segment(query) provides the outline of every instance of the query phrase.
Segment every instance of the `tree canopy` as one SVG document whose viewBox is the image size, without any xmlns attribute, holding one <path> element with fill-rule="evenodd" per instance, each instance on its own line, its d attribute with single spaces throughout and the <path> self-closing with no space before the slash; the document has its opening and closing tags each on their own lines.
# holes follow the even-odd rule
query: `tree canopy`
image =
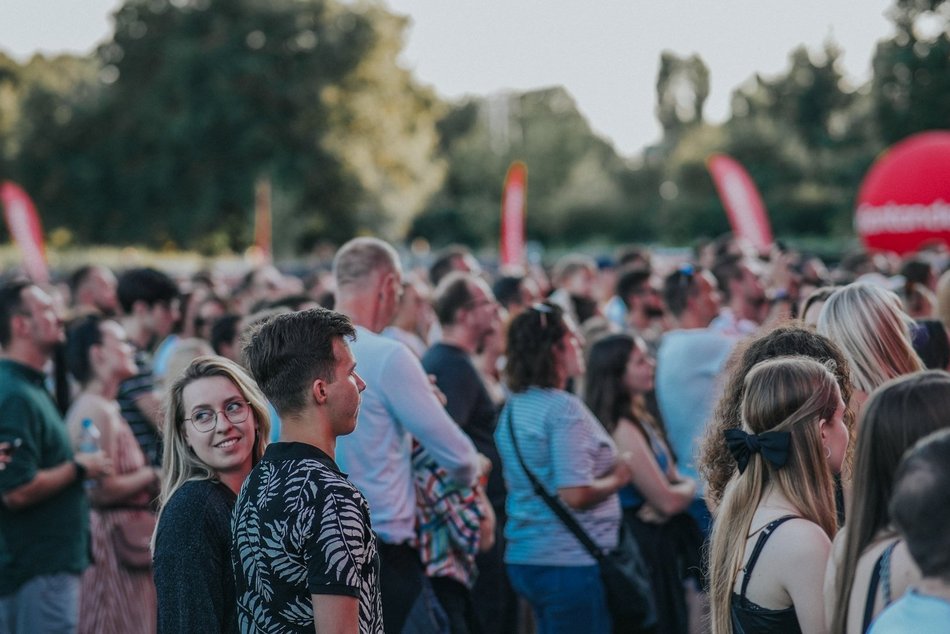
<svg viewBox="0 0 950 634">
<path fill-rule="evenodd" d="M 786 71 L 772 77 L 754 76 L 734 91 L 730 118 L 718 125 L 704 120 L 704 105 L 714 78 L 700 56 L 665 52 L 657 62 L 656 113 L 664 138 L 637 158 L 624 158 L 592 130 L 569 93 L 561 87 L 445 101 L 398 63 L 408 22 L 372 0 L 128 0 L 116 11 L 113 37 L 90 56 L 34 57 L 22 64 L 0 53 L 0 174 L 20 182 L 34 197 L 46 227 L 63 241 L 183 247 L 211 253 L 245 248 L 251 241 L 254 182 L 267 177 L 274 192 L 274 234 L 278 256 L 305 252 L 320 242 L 336 243 L 365 232 L 395 239 L 423 237 L 434 243 L 496 244 L 502 181 L 513 159 L 528 164 L 528 238 L 566 247 L 583 241 L 685 243 L 729 228 L 706 168 L 708 154 L 724 151 L 745 165 L 762 193 L 779 236 L 850 235 L 853 203 L 861 178 L 882 148 L 917 131 L 950 126 L 950 2 L 943 0 L 895 0 L 890 12 L 895 33 L 876 47 L 872 78 L 864 86 L 849 86 L 840 69 L 841 52 L 831 40 L 820 50 L 792 50 Z"/>
</svg>

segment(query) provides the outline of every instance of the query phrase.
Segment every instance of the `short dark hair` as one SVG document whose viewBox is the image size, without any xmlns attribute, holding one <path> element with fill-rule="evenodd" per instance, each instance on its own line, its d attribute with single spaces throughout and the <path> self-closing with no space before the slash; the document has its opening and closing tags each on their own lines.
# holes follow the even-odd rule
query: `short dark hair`
<svg viewBox="0 0 950 634">
<path fill-rule="evenodd" d="M 93 370 L 89 355 L 89 351 L 92 346 L 102 343 L 101 325 L 104 320 L 100 315 L 92 314 L 87 316 L 79 318 L 71 324 L 67 330 L 67 337 L 65 347 L 65 358 L 67 369 L 80 384 L 86 384 L 93 376 Z"/>
<path fill-rule="evenodd" d="M 548 303 L 534 305 L 514 318 L 509 326 L 507 340 L 507 358 L 506 375 L 510 389 L 514 392 L 522 392 L 532 386 L 547 388 L 556 387 L 557 371 L 553 350 L 569 330 L 564 320 L 563 310 L 557 305 Z"/>
<path fill-rule="evenodd" d="M 509 275 L 500 277 L 493 283 L 492 290 L 494 295 L 499 304 L 508 309 L 513 304 L 521 304 L 521 288 L 524 280 L 524 276 L 517 276 Z"/>
<path fill-rule="evenodd" d="M 688 298 L 695 295 L 696 277 L 702 273 L 704 269 L 696 265 L 684 264 L 665 278 L 663 292 L 665 304 L 674 316 L 680 317 L 686 308 Z"/>
<path fill-rule="evenodd" d="M 634 266 L 622 269 L 616 283 L 616 294 L 623 302 L 628 309 L 629 305 L 628 299 L 630 295 L 638 293 L 641 287 L 644 283 L 648 282 L 652 274 L 651 270 L 640 265 L 634 265 Z"/>
<path fill-rule="evenodd" d="M 927 368 L 934 369 L 946 369 L 950 363 L 950 340 L 945 326 L 940 320 L 932 319 L 923 319 L 916 322 L 911 331 L 912 344 L 915 350 Z"/>
<path fill-rule="evenodd" d="M 946 529 L 950 521 L 950 430 L 945 429 L 927 436 L 905 455 L 896 475 L 894 491 L 889 506 L 890 517 L 907 542 L 908 550 L 924 577 L 936 577 L 950 582 L 950 532 Z"/>
<path fill-rule="evenodd" d="M 22 295 L 24 290 L 34 285 L 33 283 L 25 280 L 16 280 L 5 283 L 0 289 L 0 346 L 8 347 L 12 338 L 12 319 L 14 315 L 22 313 L 25 306 Z"/>
<path fill-rule="evenodd" d="M 210 343 L 216 354 L 221 354 L 222 351 L 221 344 L 233 342 L 238 332 L 238 327 L 242 318 L 239 314 L 230 313 L 221 316 L 215 320 L 211 328 L 209 344 Z"/>
<path fill-rule="evenodd" d="M 321 308 L 280 314 L 263 319 L 252 327 L 245 337 L 242 349 L 243 361 L 264 393 L 280 414 L 296 413 L 305 407 L 310 386 L 318 378 L 330 382 L 334 381 L 334 366 L 336 362 L 333 352 L 333 340 L 337 338 L 355 339 L 355 330 L 349 318 L 339 313 Z"/>
<path fill-rule="evenodd" d="M 457 312 L 471 302 L 473 298 L 471 287 L 475 279 L 469 274 L 458 271 L 453 271 L 444 277 L 436 289 L 432 300 L 434 311 L 441 325 L 446 326 L 454 324 Z"/>
<path fill-rule="evenodd" d="M 454 260 L 457 258 L 463 258 L 471 253 L 470 249 L 461 245 L 451 245 L 437 252 L 434 260 L 429 269 L 429 276 L 430 282 L 433 286 L 437 286 L 446 275 L 454 270 Z"/>
<path fill-rule="evenodd" d="M 73 272 L 68 279 L 68 285 L 72 294 L 75 296 L 76 292 L 82 285 L 97 265 L 88 264 L 80 267 Z M 73 299 L 75 303 L 75 297 Z"/>
<path fill-rule="evenodd" d="M 153 268 L 144 267 L 126 270 L 119 276 L 117 294 L 123 310 L 126 314 L 131 314 L 133 306 L 136 302 L 143 301 L 149 308 L 161 303 L 169 304 L 175 299 L 179 297 L 179 289 L 174 280 L 166 274 Z"/>
</svg>

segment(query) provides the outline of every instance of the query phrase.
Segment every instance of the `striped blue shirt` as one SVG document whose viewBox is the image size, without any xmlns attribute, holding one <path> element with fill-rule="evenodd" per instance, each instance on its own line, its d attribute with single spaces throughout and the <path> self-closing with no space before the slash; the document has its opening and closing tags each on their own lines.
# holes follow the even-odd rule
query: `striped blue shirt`
<svg viewBox="0 0 950 634">
<path fill-rule="evenodd" d="M 613 441 L 582 401 L 564 390 L 533 388 L 511 396 L 500 416 L 495 438 L 502 461 L 503 474 L 508 491 L 506 507 L 508 517 L 505 532 L 507 543 L 505 562 L 516 564 L 559 566 L 588 566 L 597 563 L 533 489 L 519 462 L 511 441 L 509 423 L 512 419 L 519 448 L 528 468 L 552 495 L 562 488 L 590 485 L 595 479 L 610 473 L 618 454 Z M 596 506 L 583 511 L 570 510 L 594 542 L 606 548 L 616 547 L 621 517 L 618 495 L 614 494 Z"/>
</svg>

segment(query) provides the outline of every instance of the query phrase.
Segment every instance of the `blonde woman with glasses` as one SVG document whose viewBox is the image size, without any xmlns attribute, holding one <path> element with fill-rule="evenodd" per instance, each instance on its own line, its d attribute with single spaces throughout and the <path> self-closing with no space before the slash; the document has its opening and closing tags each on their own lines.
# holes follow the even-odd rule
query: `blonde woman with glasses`
<svg viewBox="0 0 950 634">
<path fill-rule="evenodd" d="M 159 632 L 238 632 L 236 601 L 230 555 L 231 543 L 231 517 L 237 494 L 250 471 L 263 454 L 270 432 L 270 423 L 265 400 L 255 382 L 236 364 L 222 357 L 204 356 L 194 360 L 170 388 L 166 400 L 163 436 L 166 442 L 159 520 L 153 543 L 155 580 L 158 597 Z"/>
</svg>

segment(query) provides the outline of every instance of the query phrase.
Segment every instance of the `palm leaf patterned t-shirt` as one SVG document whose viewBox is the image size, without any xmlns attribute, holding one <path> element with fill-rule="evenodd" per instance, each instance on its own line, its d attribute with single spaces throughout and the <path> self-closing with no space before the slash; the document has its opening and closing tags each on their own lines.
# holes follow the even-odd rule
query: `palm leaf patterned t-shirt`
<svg viewBox="0 0 950 634">
<path fill-rule="evenodd" d="M 313 632 L 314 618 L 311 594 L 350 595 L 359 599 L 359 632 L 383 633 L 382 611 L 379 588 L 379 562 L 376 538 L 371 528 L 368 503 L 328 455 L 316 447 L 301 443 L 273 443 L 269 447 L 242 487 L 234 512 L 232 553 L 238 602 L 238 621 L 241 632 Z"/>
</svg>

